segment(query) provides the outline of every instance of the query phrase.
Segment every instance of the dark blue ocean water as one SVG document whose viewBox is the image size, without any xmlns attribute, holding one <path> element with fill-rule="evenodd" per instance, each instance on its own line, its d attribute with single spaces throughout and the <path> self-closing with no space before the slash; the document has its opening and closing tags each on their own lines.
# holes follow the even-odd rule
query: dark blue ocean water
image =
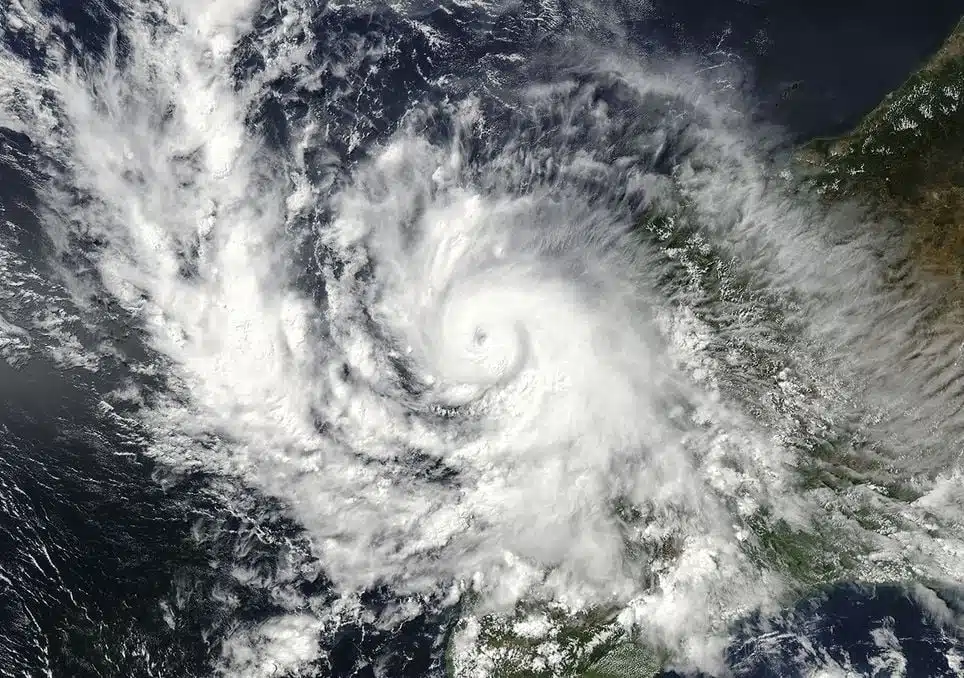
<svg viewBox="0 0 964 678">
<path fill-rule="evenodd" d="M 898 0 L 813 0 L 733 0 L 718 2 L 699 0 L 658 0 L 652 19 L 633 23 L 641 38 L 653 40 L 670 49 L 680 45 L 694 45 L 704 52 L 708 47 L 740 55 L 749 65 L 749 83 L 759 101 L 760 117 L 790 127 L 796 139 L 842 133 L 898 85 L 938 48 L 961 14 L 964 3 L 933 0 L 911 3 Z"/>
<path fill-rule="evenodd" d="M 175 475 L 141 455 L 142 440 L 104 415 L 97 397 L 128 378 L 122 358 L 104 363 L 96 373 L 80 368 L 54 368 L 38 352 L 15 368 L 0 360 L 0 676 L 54 676 L 62 678 L 209 675 L 224 633 L 238 624 L 270 617 L 274 610 L 261 591 L 241 585 L 229 570 L 239 562 L 266 569 L 283 549 L 296 549 L 302 535 L 280 507 L 244 487 L 232 490 L 249 496 L 250 516 L 229 514 L 211 477 Z M 925 1 L 914 3 L 662 0 L 646 11 L 629 13 L 625 26 L 641 47 L 662 53 L 691 52 L 740 62 L 761 121 L 786 125 L 795 139 L 836 132 L 855 121 L 932 53 L 964 10 L 964 3 Z M 827 658 L 867 676 L 879 651 L 870 630 L 887 626 L 899 640 L 909 676 L 951 676 L 945 655 L 955 642 L 899 587 L 843 585 L 809 599 L 777 618 L 745 620 L 728 655 L 736 676 L 800 676 L 799 657 L 812 651 L 800 639 L 825 650 Z M 390 11 L 356 13 L 347 9 L 324 14 L 314 57 L 321 63 L 329 51 L 343 48 L 345 35 L 394 35 L 406 45 L 397 71 L 371 73 L 365 95 L 352 99 L 350 106 L 380 105 L 383 114 L 364 132 L 369 140 L 384 134 L 415 94 L 430 90 L 425 78 L 439 68 L 424 37 L 400 25 Z M 453 610 L 443 610 L 408 623 L 392 634 L 363 627 L 345 628 L 329 639 L 325 660 L 316 665 L 318 676 L 374 676 L 377 664 L 391 676 L 443 675 L 439 639 L 453 621 Z M 0 129 L 0 203 L 6 223 L 0 234 L 20 255 L 26 282 L 43 298 L 62 297 L 37 222 L 28 167 L 32 149 L 22 136 Z M 485 55 L 553 39 L 527 19 L 528 4 L 501 15 L 482 36 L 466 34 L 461 63 L 446 62 L 445 69 L 468 68 Z M 43 10 L 63 17 L 73 49 L 88 56 L 103 53 L 120 8 L 110 2 L 46 2 Z M 276 94 L 249 122 L 270 140 L 284 146 L 285 119 L 307 114 L 323 92 L 305 93 L 277 81 Z M 105 334 L 123 343 L 127 355 L 144 355 L 149 351 L 104 300 L 98 324 L 74 323 L 78 336 L 93 345 Z M 442 30 L 459 33 L 458 15 L 425 7 L 424 16 Z M 237 75 L 241 80 L 260 68 L 255 53 L 239 47 Z M 328 584 L 322 576 L 300 583 L 306 593 L 324 593 Z M 388 593 L 373 591 L 366 603 L 376 610 L 387 603 Z M 218 537 L 200 541 L 190 536 L 199 527 Z M 11 46 L 40 63 L 26 44 Z M 365 152 L 364 144 L 358 150 L 341 149 L 345 159 Z M 212 602 L 228 596 L 238 601 L 228 606 Z"/>
</svg>

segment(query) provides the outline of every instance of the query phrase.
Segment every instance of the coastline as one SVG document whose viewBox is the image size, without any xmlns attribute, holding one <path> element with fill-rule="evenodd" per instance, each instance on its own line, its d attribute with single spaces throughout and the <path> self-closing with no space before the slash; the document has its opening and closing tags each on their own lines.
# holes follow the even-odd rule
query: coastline
<svg viewBox="0 0 964 678">
<path fill-rule="evenodd" d="M 818 137 L 803 145 L 794 155 L 801 174 L 828 202 L 856 201 L 866 206 L 874 218 L 897 221 L 911 257 L 928 279 L 944 287 L 951 286 L 954 296 L 964 300 L 964 164 L 961 160 L 964 155 L 964 22 L 962 18 L 934 56 L 874 108 L 849 133 L 836 137 Z"/>
</svg>

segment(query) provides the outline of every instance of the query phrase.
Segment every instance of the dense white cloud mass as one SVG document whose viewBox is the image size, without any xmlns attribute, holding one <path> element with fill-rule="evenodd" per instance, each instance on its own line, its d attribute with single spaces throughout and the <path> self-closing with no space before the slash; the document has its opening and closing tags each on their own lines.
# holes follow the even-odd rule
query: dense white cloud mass
<svg viewBox="0 0 964 678">
<path fill-rule="evenodd" d="M 929 307 L 920 289 L 895 289 L 887 273 L 900 264 L 883 229 L 855 228 L 851 214 L 828 214 L 778 181 L 732 102 L 680 65 L 671 70 L 596 54 L 554 82 L 519 84 L 517 132 L 499 132 L 479 99 L 412 107 L 401 124 L 333 182 L 307 163 L 357 139 L 330 138 L 323 117 L 291 122 L 291 143 L 277 150 L 245 122 L 280 74 L 320 89 L 318 70 L 307 68 L 311 29 L 306 8 L 284 1 L 278 26 L 260 36 L 263 71 L 235 83 L 233 49 L 258 16 L 251 0 L 125 4 L 123 45 L 102 63 L 76 62 L 50 49 L 47 75 L 34 77 L 13 53 L 0 55 L 0 123 L 28 134 L 53 162 L 43 196 L 49 234 L 64 252 L 86 242 L 95 279 L 148 331 L 152 346 L 164 357 L 168 391 L 148 397 L 139 417 L 153 432 L 152 453 L 171 464 L 235 476 L 281 499 L 307 531 L 323 569 L 347 595 L 379 583 L 413 594 L 474 587 L 494 610 L 537 595 L 580 607 L 603 604 L 622 609 L 621 620 L 703 666 L 713 667 L 727 622 L 775 599 L 787 585 L 783 573 L 755 555 L 753 526 L 764 516 L 807 531 L 837 498 L 796 492 L 797 441 L 855 429 L 888 464 L 928 473 L 957 463 L 962 397 L 949 385 L 958 374 L 958 334 L 919 329 Z M 959 571 L 962 549 L 959 486 L 948 475 L 933 486 L 888 535 L 860 534 L 873 558 L 858 566 L 870 578 L 881 561 L 912 557 L 916 567 L 940 577 Z M 266 675 L 313 660 L 318 625 L 297 615 L 240 632 L 224 649 L 230 675 Z M 640 233 L 632 228 L 647 207 L 685 216 L 697 227 L 682 243 L 665 223 Z M 300 285 L 294 251 L 312 241 L 319 296 Z M 390 48 L 358 46 L 323 72 L 341 75 Z M 943 542 L 932 541 L 920 525 L 931 512 L 940 517 Z M 87 271 L 68 270 L 80 296 L 88 292 Z M 444 137 L 426 132 L 440 118 L 449 129 Z M 727 263 L 711 270 L 698 257 L 712 255 Z M 842 517 L 837 528 L 852 536 L 859 528 Z"/>
</svg>

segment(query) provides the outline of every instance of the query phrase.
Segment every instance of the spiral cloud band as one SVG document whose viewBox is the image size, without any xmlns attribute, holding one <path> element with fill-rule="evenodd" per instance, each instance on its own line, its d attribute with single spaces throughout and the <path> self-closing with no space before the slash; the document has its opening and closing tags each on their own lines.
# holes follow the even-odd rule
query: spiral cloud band
<svg viewBox="0 0 964 678">
<path fill-rule="evenodd" d="M 286 0 L 273 9 L 245 0 L 127 1 L 120 30 L 101 58 L 80 58 L 64 48 L 44 47 L 45 76 L 33 78 L 24 58 L 7 50 L 0 57 L 2 122 L 28 136 L 48 161 L 35 171 L 46 233 L 79 309 L 106 298 L 144 335 L 153 356 L 129 361 L 126 382 L 104 396 L 105 408 L 142 435 L 150 454 L 177 472 L 196 469 L 276 498 L 304 530 L 310 554 L 294 565 L 278 561 L 264 577 L 277 605 L 298 614 L 237 636 L 240 642 L 281 644 L 291 628 L 321 634 L 321 614 L 291 582 L 322 570 L 345 599 L 328 617 L 363 615 L 346 600 L 379 586 L 422 601 L 439 595 L 448 603 L 471 591 L 478 609 L 509 613 L 519 601 L 548 601 L 570 610 L 615 609 L 622 624 L 694 664 L 714 668 L 728 623 L 775 600 L 795 582 L 764 555 L 763 526 L 817 533 L 828 525 L 865 550 L 855 573 L 870 580 L 912 570 L 940 578 L 961 574 L 959 451 L 949 440 L 961 431 L 964 395 L 954 390 L 960 333 L 927 323 L 931 298 L 909 273 L 898 289 L 890 272 L 907 270 L 888 230 L 855 211 L 829 210 L 772 168 L 770 140 L 745 128 L 739 98 L 686 63 L 662 67 L 574 36 L 545 57 L 505 57 L 481 76 L 479 88 L 447 72 L 425 82 L 404 108 L 378 77 L 390 70 L 403 83 L 424 64 L 398 64 L 408 53 L 387 40 L 322 30 L 326 16 L 348 10 Z M 874 484 L 839 495 L 802 486 L 796 471 L 826 441 L 866 454 L 880 473 L 913 480 L 920 500 L 902 505 Z M 887 535 L 863 528 L 853 516 L 869 507 L 904 520 Z M 588 34 L 618 32 L 583 6 Z M 429 27 L 406 17 L 415 40 L 441 41 Z M 255 661 L 232 645 L 230 662 Z M 311 642 L 291 651 L 310 660 Z"/>
</svg>

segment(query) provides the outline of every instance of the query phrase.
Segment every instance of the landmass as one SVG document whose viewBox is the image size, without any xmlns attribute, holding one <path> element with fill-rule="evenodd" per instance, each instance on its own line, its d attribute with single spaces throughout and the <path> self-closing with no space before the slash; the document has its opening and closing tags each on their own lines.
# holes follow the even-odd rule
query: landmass
<svg viewBox="0 0 964 678">
<path fill-rule="evenodd" d="M 963 18 L 936 54 L 844 136 L 815 139 L 796 151 L 793 169 L 828 202 L 857 201 L 873 216 L 899 223 L 911 255 L 922 272 L 953 291 L 947 298 L 956 312 L 964 308 L 964 36 Z M 661 672 L 669 659 L 668 651 L 636 642 L 619 623 L 616 610 L 571 611 L 551 603 L 521 602 L 510 615 L 474 611 L 470 599 L 449 642 L 446 656 L 449 675 L 461 678 L 652 678 Z M 853 553 L 840 546 L 840 535 L 803 532 L 763 515 L 751 527 L 756 537 L 754 556 L 787 573 L 799 592 L 860 577 L 858 559 L 862 556 L 859 541 L 851 541 Z M 873 473 L 872 462 L 851 452 L 849 446 L 829 443 L 807 451 L 808 461 L 800 467 L 803 487 L 825 487 L 836 491 L 861 484 Z M 674 215 L 654 215 L 642 226 L 642 230 L 671 232 L 681 248 L 689 247 L 686 231 L 668 225 Z M 868 530 L 878 530 L 891 516 L 868 509 L 847 517 Z M 912 501 L 908 488 L 896 484 L 882 489 L 886 498 L 897 502 Z M 710 256 L 704 251 L 693 251 L 694 261 Z"/>
<path fill-rule="evenodd" d="M 812 182 L 827 200 L 854 199 L 864 203 L 877 216 L 893 218 L 902 224 L 912 255 L 923 271 L 952 286 L 960 299 L 964 299 L 964 137 L 964 25 L 963 18 L 937 53 L 899 88 L 890 94 L 849 133 L 841 137 L 815 139 L 800 151 L 797 159 L 810 170 Z"/>
</svg>

